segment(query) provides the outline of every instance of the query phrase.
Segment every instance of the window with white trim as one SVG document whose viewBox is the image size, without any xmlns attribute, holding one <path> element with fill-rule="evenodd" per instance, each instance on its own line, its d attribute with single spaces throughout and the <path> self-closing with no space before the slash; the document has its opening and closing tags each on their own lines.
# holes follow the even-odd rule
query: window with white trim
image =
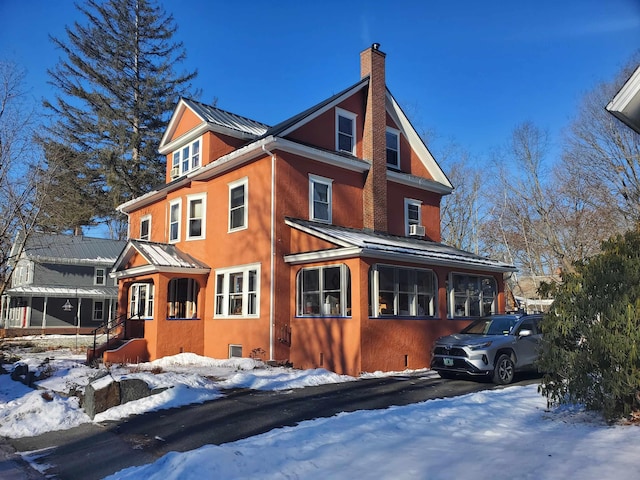
<svg viewBox="0 0 640 480">
<path fill-rule="evenodd" d="M 236 267 L 216 271 L 215 317 L 257 317 L 259 314 L 259 286 L 260 264 L 249 265 Z"/>
<path fill-rule="evenodd" d="M 411 225 L 421 225 L 421 209 L 422 203 L 421 201 L 407 198 L 404 199 L 405 221 L 405 235 L 409 235 Z"/>
<path fill-rule="evenodd" d="M 94 300 L 93 303 L 93 313 L 92 317 L 93 321 L 103 321 L 104 319 L 104 314 L 105 302 L 102 300 Z"/>
<path fill-rule="evenodd" d="M 336 150 L 340 152 L 345 152 L 356 156 L 356 116 L 354 113 L 338 108 L 335 109 L 336 115 L 335 119 L 336 125 Z"/>
<path fill-rule="evenodd" d="M 299 271 L 297 277 L 297 316 L 347 316 L 351 314 L 351 294 L 350 271 L 346 264 L 324 266 L 304 268 Z"/>
<path fill-rule="evenodd" d="M 180 240 L 180 231 L 181 209 L 181 200 L 179 199 L 169 203 L 169 242 L 176 242 Z"/>
<path fill-rule="evenodd" d="M 449 301 L 448 306 L 449 316 L 453 318 L 460 317 L 476 317 L 493 314 L 497 312 L 497 284 L 494 277 L 452 273 L 451 272 L 449 284 Z"/>
<path fill-rule="evenodd" d="M 102 286 L 106 285 L 106 272 L 105 268 L 101 267 L 95 267 L 94 272 L 94 285 L 98 285 Z"/>
<path fill-rule="evenodd" d="M 328 223 L 332 223 L 332 179 L 327 178 L 314 175 L 309 175 L 309 219 Z"/>
<path fill-rule="evenodd" d="M 229 231 L 244 229 L 248 227 L 248 181 L 247 177 L 229 184 Z"/>
<path fill-rule="evenodd" d="M 200 139 L 198 139 L 188 144 L 173 152 L 172 159 L 171 177 L 176 178 L 200 167 L 201 163 L 200 156 Z"/>
<path fill-rule="evenodd" d="M 150 240 L 151 222 L 151 215 L 146 215 L 141 218 L 140 225 L 140 232 L 139 239 L 148 241 Z"/>
<path fill-rule="evenodd" d="M 242 345 L 234 344 L 230 344 L 229 347 L 229 358 L 242 358 Z"/>
<path fill-rule="evenodd" d="M 206 238 L 206 226 L 205 222 L 206 212 L 206 194 L 201 194 L 197 195 L 191 195 L 187 197 L 187 240 L 202 239 Z"/>
<path fill-rule="evenodd" d="M 197 301 L 199 290 L 199 284 L 195 279 L 189 278 L 176 278 L 170 280 L 168 285 L 167 308 L 168 318 L 197 318 Z"/>
<path fill-rule="evenodd" d="M 134 318 L 142 318 L 149 319 L 153 318 L 154 294 L 154 283 L 133 283 L 129 290 L 129 317 Z"/>
<path fill-rule="evenodd" d="M 399 131 L 391 128 L 387 126 L 386 133 L 386 152 L 387 166 L 397 169 L 400 169 L 400 138 Z"/>
<path fill-rule="evenodd" d="M 370 273 L 371 300 L 370 305 L 372 317 L 400 316 L 405 317 L 433 317 L 436 313 L 437 280 L 433 270 L 401 267 L 377 264 L 372 267 Z"/>
</svg>

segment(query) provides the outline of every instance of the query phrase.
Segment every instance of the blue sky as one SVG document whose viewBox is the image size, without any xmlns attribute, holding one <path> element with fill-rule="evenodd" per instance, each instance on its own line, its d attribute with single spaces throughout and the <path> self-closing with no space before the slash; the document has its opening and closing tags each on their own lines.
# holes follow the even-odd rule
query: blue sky
<svg viewBox="0 0 640 480">
<path fill-rule="evenodd" d="M 443 137 L 454 139 L 479 159 L 507 140 L 516 125 L 529 120 L 550 131 L 553 139 L 558 141 L 561 129 L 569 124 L 584 93 L 600 82 L 610 80 L 640 47 L 640 0 L 433 1 L 383 0 L 260 1 L 162 0 L 163 7 L 174 15 L 179 27 L 176 38 L 184 43 L 188 58 L 184 67 L 200 71 L 194 86 L 201 88 L 204 103 L 217 98 L 219 107 L 273 125 L 309 107 L 359 80 L 359 52 L 377 41 L 387 56 L 387 84 L 418 130 L 432 129 Z M 64 38 L 64 26 L 80 18 L 71 0 L 0 0 L 0 18 L 4 19 L 0 35 L 0 58 L 12 60 L 27 68 L 28 85 L 34 98 L 53 97 L 47 83 L 46 69 L 55 65 L 60 53 L 49 43 L 48 34 Z"/>
</svg>

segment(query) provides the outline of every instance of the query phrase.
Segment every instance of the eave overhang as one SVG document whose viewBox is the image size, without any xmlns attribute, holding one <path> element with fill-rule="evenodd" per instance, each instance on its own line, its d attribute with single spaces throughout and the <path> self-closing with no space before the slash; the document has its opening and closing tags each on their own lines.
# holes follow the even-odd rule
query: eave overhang
<svg viewBox="0 0 640 480">
<path fill-rule="evenodd" d="M 640 133 L 640 67 L 638 67 L 616 95 L 606 107 L 609 112 L 637 133 Z"/>
</svg>

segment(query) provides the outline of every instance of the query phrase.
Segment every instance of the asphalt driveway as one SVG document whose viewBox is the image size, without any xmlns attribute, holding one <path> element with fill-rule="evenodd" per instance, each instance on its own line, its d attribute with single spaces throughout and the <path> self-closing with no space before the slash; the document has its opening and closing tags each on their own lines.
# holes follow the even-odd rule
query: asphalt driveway
<svg viewBox="0 0 640 480">
<path fill-rule="evenodd" d="M 337 413 L 368 409 L 378 409 L 415 403 L 431 399 L 456 396 L 497 387 L 491 383 L 460 380 L 443 380 L 430 374 L 379 378 L 282 391 L 231 390 L 222 398 L 205 403 L 139 415 L 120 422 L 108 422 L 101 424 L 84 424 L 69 430 L 48 433 L 35 437 L 6 440 L 4 460 L 0 448 L 0 478 L 19 478 L 36 479 L 45 477 L 10 452 L 37 452 L 35 463 L 46 471 L 47 478 L 66 480 L 81 479 L 85 480 L 100 479 L 124 468 L 152 462 L 168 452 L 193 450 L 207 444 L 222 444 L 263 433 L 279 427 L 295 425 L 300 422 L 316 418 L 333 416 Z M 517 383 L 521 385 L 540 381 L 538 377 L 524 377 Z M 23 476 L 15 476 L 17 471 L 22 471 Z"/>
</svg>

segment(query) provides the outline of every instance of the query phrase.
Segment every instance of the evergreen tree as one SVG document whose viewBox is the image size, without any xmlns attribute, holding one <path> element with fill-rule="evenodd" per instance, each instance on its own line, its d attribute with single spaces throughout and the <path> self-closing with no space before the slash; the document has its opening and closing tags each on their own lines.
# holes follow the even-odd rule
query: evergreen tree
<svg viewBox="0 0 640 480">
<path fill-rule="evenodd" d="M 66 28 L 67 40 L 51 39 L 65 55 L 54 68 L 48 71 L 52 83 L 59 91 L 54 100 L 43 103 L 53 117 L 42 139 L 44 145 L 48 166 L 55 179 L 50 189 L 53 200 L 47 204 L 46 215 L 50 228 L 67 230 L 102 222 L 110 223 L 113 236 L 122 237 L 127 230 L 114 209 L 117 205 L 147 192 L 163 180 L 165 172 L 164 158 L 158 154 L 158 145 L 174 106 L 180 96 L 186 95 L 197 72 L 176 74 L 175 67 L 186 57 L 182 43 L 171 41 L 177 29 L 172 16 L 167 14 L 152 0 L 90 0 L 77 6 L 87 22 Z"/>
<path fill-rule="evenodd" d="M 637 415 L 640 411 L 640 228 L 603 243 L 602 253 L 577 265 L 576 272 L 565 276 L 563 284 L 557 289 L 552 311 L 543 320 L 544 338 L 540 366 L 545 373 L 540 388 L 552 404 L 583 403 L 588 408 L 602 412 L 608 420 Z"/>
</svg>

